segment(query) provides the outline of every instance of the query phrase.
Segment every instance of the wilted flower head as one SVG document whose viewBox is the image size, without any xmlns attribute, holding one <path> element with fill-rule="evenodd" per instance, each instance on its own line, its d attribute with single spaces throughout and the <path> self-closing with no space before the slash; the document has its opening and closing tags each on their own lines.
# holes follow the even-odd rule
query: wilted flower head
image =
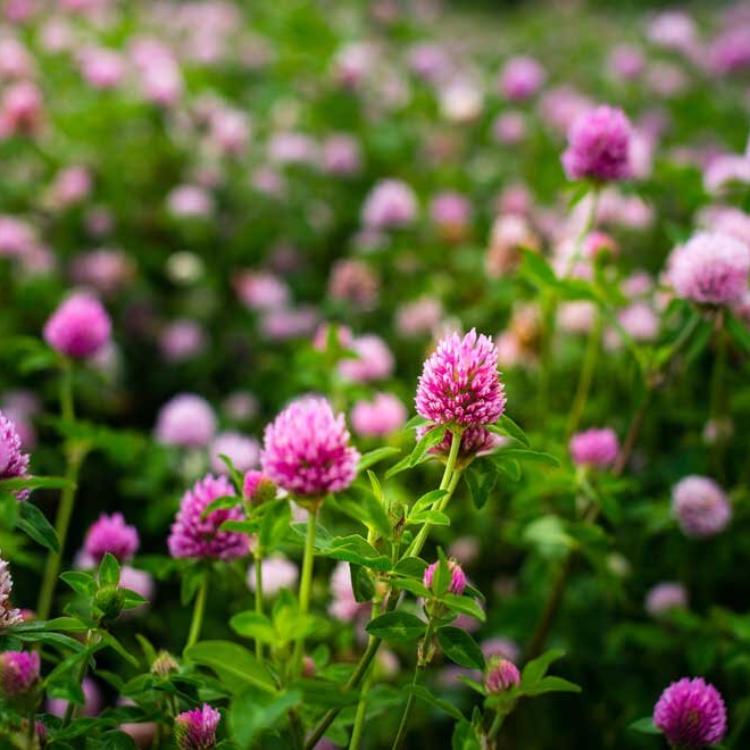
<svg viewBox="0 0 750 750">
<path fill-rule="evenodd" d="M 646 596 L 645 607 L 648 614 L 655 618 L 659 618 L 671 611 L 677 609 L 686 609 L 688 605 L 687 591 L 682 584 L 674 582 L 661 582 L 650 589 Z"/>
<path fill-rule="evenodd" d="M 737 301 L 747 292 L 750 269 L 750 249 L 740 241 L 726 234 L 705 232 L 697 234 L 683 246 L 676 249 L 672 254 L 669 261 L 669 278 L 678 297 L 704 304 L 725 304 Z"/>
<path fill-rule="evenodd" d="M 413 190 L 404 182 L 394 179 L 386 179 L 376 184 L 367 197 L 362 210 L 362 221 L 368 227 L 381 229 L 402 227 L 411 223 L 416 219 L 418 211 L 417 200 Z"/>
<path fill-rule="evenodd" d="M 139 536 L 135 527 L 126 524 L 123 516 L 120 512 L 111 515 L 101 514 L 98 520 L 89 528 L 84 541 L 84 550 L 97 565 L 106 553 L 110 553 L 121 563 L 131 560 L 139 548 Z"/>
<path fill-rule="evenodd" d="M 561 158 L 569 180 L 588 179 L 599 181 L 621 180 L 628 177 L 630 172 L 630 157 L 629 153 L 631 132 L 630 123 L 622 110 L 603 105 L 585 113 L 576 120 L 568 134 L 568 147 Z"/>
<path fill-rule="evenodd" d="M 725 705 L 721 695 L 715 687 L 701 678 L 686 678 L 674 682 L 664 690 L 654 708 L 653 719 L 655 726 L 663 732 L 669 743 L 678 748 L 700 748 L 718 743 L 724 738 L 727 728 L 727 718 Z"/>
<path fill-rule="evenodd" d="M 220 712 L 207 704 L 203 704 L 202 708 L 198 708 L 178 714 L 175 718 L 174 729 L 178 750 L 213 750 L 216 745 L 216 731 L 221 718 Z"/>
<path fill-rule="evenodd" d="M 450 573 L 450 582 L 448 587 L 448 591 L 453 594 L 462 595 L 467 584 L 467 579 L 460 565 L 454 560 L 448 560 L 448 566 Z M 427 567 L 423 576 L 423 583 L 427 589 L 432 589 L 434 576 L 439 564 L 437 561 Z"/>
<path fill-rule="evenodd" d="M 203 398 L 195 394 L 184 393 L 176 395 L 160 408 L 155 429 L 156 439 L 163 444 L 187 447 L 204 447 L 212 440 L 216 426 L 216 419 L 211 405 Z"/>
<path fill-rule="evenodd" d="M 13 583 L 11 575 L 9 571 L 7 562 L 0 557 L 0 632 L 4 629 L 12 625 L 19 624 L 22 620 L 22 616 L 20 610 L 13 608 L 10 598 L 12 593 Z"/>
<path fill-rule="evenodd" d="M 485 676 L 485 688 L 490 693 L 497 693 L 505 691 L 515 686 L 520 684 L 521 678 L 520 672 L 514 663 L 506 658 L 498 657 L 492 657 L 488 663 Z"/>
<path fill-rule="evenodd" d="M 371 401 L 361 400 L 355 403 L 351 412 L 351 421 L 354 431 L 361 436 L 377 436 L 381 437 L 392 433 L 400 429 L 407 420 L 407 412 L 406 408 L 399 398 L 392 394 L 386 393 L 376 393 Z"/>
<path fill-rule="evenodd" d="M 156 675 L 161 677 L 165 677 L 174 672 L 178 671 L 179 665 L 175 658 L 166 650 L 159 651 L 150 668 L 151 672 Z"/>
<path fill-rule="evenodd" d="M 22 444 L 15 423 L 0 411 L 0 480 L 24 477 L 28 475 L 29 456 L 21 450 Z M 16 493 L 17 499 L 25 499 L 28 495 L 28 490 L 21 490 Z"/>
<path fill-rule="evenodd" d="M 7 651 L 0 654 L 0 695 L 7 700 L 16 700 L 25 696 L 35 687 L 39 680 L 40 674 L 40 658 L 38 652 L 16 651 Z"/>
<path fill-rule="evenodd" d="M 47 321 L 44 327 L 44 339 L 53 349 L 66 356 L 78 359 L 94 356 L 109 342 L 111 331 L 111 323 L 107 312 L 98 300 L 88 293 L 80 292 L 70 296 L 59 306 Z"/>
<path fill-rule="evenodd" d="M 350 444 L 343 414 L 335 415 L 329 402 L 324 398 L 309 396 L 295 400 L 266 427 L 261 462 L 264 471 L 276 484 L 296 496 L 319 497 L 346 489 L 354 479 L 359 453 Z"/>
<path fill-rule="evenodd" d="M 672 490 L 672 511 L 681 529 L 686 536 L 699 538 L 712 536 L 722 531 L 730 521 L 732 512 L 728 498 L 718 484 L 708 477 L 690 475 L 679 481 Z"/>
<path fill-rule="evenodd" d="M 225 520 L 240 520 L 244 517 L 239 505 L 231 508 L 217 509 L 203 516 L 205 510 L 215 499 L 234 495 L 234 488 L 225 476 L 215 477 L 209 474 L 195 483 L 193 487 L 184 494 L 168 540 L 169 553 L 176 558 L 208 558 L 229 560 L 245 556 L 249 550 L 249 539 L 245 534 L 219 530 Z"/>
<path fill-rule="evenodd" d="M 214 472 L 225 474 L 229 473 L 228 465 L 221 459 L 221 455 L 228 457 L 237 471 L 244 472 L 256 467 L 259 463 L 260 447 L 256 439 L 235 431 L 228 431 L 217 434 L 210 447 L 211 459 L 211 467 Z"/>
<path fill-rule="evenodd" d="M 425 363 L 418 384 L 415 402 L 418 414 L 436 425 L 457 425 L 462 427 L 492 424 L 503 414 L 506 400 L 504 390 L 497 369 L 498 352 L 491 339 L 484 335 L 479 335 L 474 328 L 462 338 L 456 332 L 440 341 L 436 350 Z"/>
</svg>

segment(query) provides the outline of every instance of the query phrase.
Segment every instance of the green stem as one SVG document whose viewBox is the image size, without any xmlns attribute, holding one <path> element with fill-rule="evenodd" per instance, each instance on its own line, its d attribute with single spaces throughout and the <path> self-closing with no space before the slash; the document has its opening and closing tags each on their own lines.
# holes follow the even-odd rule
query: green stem
<svg viewBox="0 0 750 750">
<path fill-rule="evenodd" d="M 447 500 L 452 496 L 448 490 L 453 477 L 461 442 L 461 434 L 457 432 L 451 432 L 452 436 L 450 450 L 439 489 L 448 491 L 448 493 L 438 501 L 438 510 L 443 510 L 447 504 Z M 405 556 L 418 556 L 428 536 L 432 525 L 428 522 L 422 526 L 417 536 L 412 542 L 408 548 Z"/>
<path fill-rule="evenodd" d="M 205 571 L 202 578 L 195 600 L 191 624 L 187 642 L 185 648 L 189 648 L 198 642 L 202 627 L 206 604 L 208 588 L 208 571 Z"/>
<path fill-rule="evenodd" d="M 263 615 L 263 583 L 262 560 L 262 553 L 259 544 L 255 556 L 255 610 L 259 615 Z M 260 639 L 256 638 L 255 646 L 256 656 L 261 663 L 263 662 L 263 646 Z"/>
<path fill-rule="evenodd" d="M 303 559 L 303 564 L 299 592 L 300 613 L 303 618 L 308 613 L 309 607 L 314 559 L 314 552 L 318 506 L 316 505 L 308 511 L 308 522 Z M 293 665 L 293 675 L 297 675 L 301 672 L 304 644 L 304 638 L 299 638 L 295 643 L 292 665 Z"/>
<path fill-rule="evenodd" d="M 367 696 L 372 680 L 372 672 L 370 671 L 364 681 L 361 692 L 355 716 L 355 720 L 349 745 L 349 750 L 358 750 L 361 743 L 367 711 Z"/>
<path fill-rule="evenodd" d="M 50 614 L 56 586 L 75 500 L 76 487 L 80 468 L 87 451 L 83 446 L 68 440 L 64 449 L 66 461 L 65 477 L 68 482 L 62 491 L 56 516 L 55 529 L 59 546 L 58 551 L 49 551 L 37 605 L 37 617 L 41 620 L 47 620 Z M 70 361 L 66 359 L 63 363 L 60 375 L 59 391 L 60 409 L 63 420 L 69 424 L 75 421 L 73 393 L 73 370 Z"/>
<path fill-rule="evenodd" d="M 570 413 L 567 428 L 567 434 L 572 435 L 578 427 L 588 398 L 601 347 L 602 319 L 601 313 L 597 312 L 596 317 L 589 335 L 576 393 Z"/>
<path fill-rule="evenodd" d="M 414 691 L 410 692 L 402 715 L 397 734 L 392 745 L 392 750 L 399 750 L 402 746 L 406 736 L 408 725 L 409 716 L 414 702 Z M 422 670 L 418 664 L 415 668 L 411 685 L 415 687 L 418 683 L 420 675 Z"/>
<path fill-rule="evenodd" d="M 345 693 L 355 688 L 360 684 L 377 652 L 382 641 L 374 636 L 369 636 L 366 649 L 351 676 L 343 688 Z M 316 725 L 305 744 L 305 750 L 312 750 L 336 718 L 342 708 L 333 708 L 328 711 Z"/>
<path fill-rule="evenodd" d="M 495 740 L 503 724 L 506 715 L 497 711 L 492 723 L 487 736 L 489 748 L 495 748 Z"/>
<path fill-rule="evenodd" d="M 90 652 L 87 652 L 85 657 L 81 664 L 78 674 L 78 685 L 82 684 L 87 671 L 90 659 Z M 67 726 L 73 718 L 76 706 L 72 701 L 68 701 L 63 719 L 63 726 Z M 86 646 L 88 647 L 91 642 L 91 630 L 88 630 L 86 636 Z"/>
<path fill-rule="evenodd" d="M 461 471 L 454 471 L 457 460 L 460 443 L 460 437 L 453 434 L 450 451 L 439 489 L 446 489 L 447 493 L 439 502 L 437 508 L 443 511 L 452 497 L 461 475 Z M 378 650 L 382 641 L 374 636 L 369 636 L 367 647 L 350 678 L 344 687 L 344 693 L 357 688 L 367 674 L 368 669 Z M 312 750 L 319 741 L 338 715 L 342 708 L 332 708 L 325 714 L 314 728 L 305 745 L 305 750 Z M 414 539 L 403 557 L 418 556 L 427 538 L 429 531 L 423 526 L 418 536 Z"/>
<path fill-rule="evenodd" d="M 724 386 L 726 379 L 728 356 L 727 338 L 724 328 L 724 312 L 722 308 L 717 314 L 715 323 L 716 349 L 710 388 L 710 405 L 709 412 L 713 427 L 716 432 L 712 452 L 712 460 L 717 478 L 721 481 L 723 472 L 723 457 L 725 442 L 725 395 Z"/>
</svg>

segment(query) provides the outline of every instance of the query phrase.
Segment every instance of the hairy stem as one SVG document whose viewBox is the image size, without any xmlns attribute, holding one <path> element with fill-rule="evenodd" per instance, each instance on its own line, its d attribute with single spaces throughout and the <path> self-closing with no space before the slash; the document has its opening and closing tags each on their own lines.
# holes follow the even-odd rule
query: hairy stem
<svg viewBox="0 0 750 750">
<path fill-rule="evenodd" d="M 567 427 L 567 434 L 570 435 L 575 432 L 578 427 L 586 405 L 601 348 L 602 316 L 597 311 L 588 339 L 575 397 L 570 412 Z"/>
<path fill-rule="evenodd" d="M 259 545 L 255 555 L 255 612 L 261 615 L 263 614 L 263 582 L 262 559 L 262 552 Z M 256 638 L 255 646 L 256 656 L 261 663 L 263 662 L 263 646 L 260 639 Z"/>
</svg>

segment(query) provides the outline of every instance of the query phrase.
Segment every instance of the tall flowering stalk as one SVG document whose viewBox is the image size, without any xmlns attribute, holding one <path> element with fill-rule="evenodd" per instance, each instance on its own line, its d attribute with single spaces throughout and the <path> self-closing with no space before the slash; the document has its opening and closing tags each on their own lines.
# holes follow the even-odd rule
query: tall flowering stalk
<svg viewBox="0 0 750 750">
<path fill-rule="evenodd" d="M 320 507 L 327 495 L 345 490 L 355 478 L 359 453 L 351 445 L 343 414 L 335 415 L 329 402 L 323 398 L 308 396 L 294 401 L 266 427 L 261 461 L 263 470 L 270 480 L 289 493 L 298 504 L 307 510 L 308 516 L 299 593 L 300 614 L 306 615 L 309 609 L 314 557 L 317 518 Z M 296 640 L 292 663 L 292 674 L 299 674 L 302 664 L 304 638 Z"/>
<path fill-rule="evenodd" d="M 69 427 L 75 423 L 74 394 L 74 374 L 73 363 L 78 360 L 84 360 L 97 354 L 109 343 L 111 334 L 111 321 L 105 309 L 97 299 L 86 293 L 78 293 L 71 296 L 58 307 L 46 323 L 43 331 L 45 342 L 60 355 L 59 396 L 62 421 Z M 42 621 L 49 617 L 75 501 L 76 486 L 80 469 L 89 449 L 85 442 L 68 438 L 65 442 L 66 470 L 65 474 L 66 484 L 62 491 L 55 524 L 59 547 L 58 551 L 49 554 L 39 595 L 37 613 Z"/>
</svg>

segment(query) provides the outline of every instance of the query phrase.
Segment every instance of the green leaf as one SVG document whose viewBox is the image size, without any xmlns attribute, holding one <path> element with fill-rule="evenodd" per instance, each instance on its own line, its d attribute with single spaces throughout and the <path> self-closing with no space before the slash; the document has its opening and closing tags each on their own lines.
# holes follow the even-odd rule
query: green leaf
<svg viewBox="0 0 750 750">
<path fill-rule="evenodd" d="M 442 700 L 436 697 L 426 688 L 420 685 L 409 684 L 404 686 L 403 690 L 412 694 L 420 700 L 442 711 L 453 718 L 458 721 L 464 720 L 464 716 L 460 710 L 450 702 Z"/>
<path fill-rule="evenodd" d="M 447 494 L 447 490 L 443 489 L 437 489 L 426 493 L 417 499 L 411 509 L 409 515 L 410 519 L 412 515 L 413 515 L 429 509 L 439 500 Z"/>
<path fill-rule="evenodd" d="M 452 580 L 452 572 L 442 547 L 438 547 L 438 563 L 434 570 L 432 580 L 429 587 L 436 596 L 441 597 L 447 593 Z"/>
<path fill-rule="evenodd" d="M 523 688 L 523 693 L 528 696 L 536 696 L 552 692 L 564 692 L 581 693 L 581 688 L 577 685 L 560 677 L 552 676 L 545 676 L 531 687 Z"/>
<path fill-rule="evenodd" d="M 482 510 L 497 482 L 497 474 L 492 472 L 488 472 L 480 468 L 481 464 L 476 464 L 464 472 L 464 476 L 470 492 L 474 506 L 478 510 Z"/>
<path fill-rule="evenodd" d="M 466 631 L 456 627 L 444 626 L 437 630 L 438 641 L 443 652 L 450 660 L 461 666 L 469 668 L 483 670 L 485 662 L 481 649 L 474 640 Z"/>
<path fill-rule="evenodd" d="M 428 420 L 418 414 L 409 419 L 404 426 L 403 431 L 407 431 L 412 430 L 418 427 L 423 425 L 428 424 Z"/>
<path fill-rule="evenodd" d="M 240 750 L 245 750 L 255 746 L 254 742 L 260 733 L 280 722 L 286 713 L 300 704 L 302 697 L 302 692 L 295 690 L 275 696 L 270 696 L 266 693 L 254 689 L 250 689 L 235 697 L 231 705 L 229 713 L 229 721 L 232 731 L 232 736 Z"/>
<path fill-rule="evenodd" d="M 291 509 L 289 501 L 286 499 L 270 503 L 264 513 L 260 523 L 259 536 L 261 547 L 265 552 L 273 552 L 281 545 L 285 537 L 291 522 Z"/>
<path fill-rule="evenodd" d="M 413 578 L 393 578 L 393 585 L 399 589 L 407 591 L 415 595 L 415 596 L 427 598 L 430 594 L 429 590 L 424 585 L 421 581 Z"/>
<path fill-rule="evenodd" d="M 558 279 L 554 271 L 545 259 L 540 253 L 525 248 L 521 248 L 522 256 L 522 261 L 519 270 L 519 274 L 536 286 L 542 288 L 558 286 Z"/>
<path fill-rule="evenodd" d="M 446 593 L 441 597 L 441 601 L 453 611 L 468 615 L 484 623 L 486 617 L 485 612 L 475 600 L 467 596 L 460 596 L 450 593 Z"/>
<path fill-rule="evenodd" d="M 492 431 L 511 438 L 522 444 L 525 447 L 529 447 L 530 443 L 524 431 L 507 415 L 503 415 L 495 424 L 489 428 Z"/>
<path fill-rule="evenodd" d="M 450 526 L 451 522 L 449 516 L 442 512 L 434 510 L 418 512 L 415 516 L 410 516 L 408 522 L 409 525 L 420 525 L 426 523 L 436 526 Z"/>
<path fill-rule="evenodd" d="M 729 333 L 737 345 L 748 355 L 750 355 L 750 329 L 734 315 L 732 314 L 726 316 L 726 329 Z"/>
<path fill-rule="evenodd" d="M 17 526 L 32 539 L 42 546 L 54 552 L 59 552 L 59 542 L 55 530 L 38 507 L 28 500 L 24 501 L 19 501 L 19 516 L 17 520 Z"/>
<path fill-rule="evenodd" d="M 401 452 L 398 448 L 391 446 L 385 446 L 366 453 L 361 456 L 357 466 L 357 472 L 360 473 L 367 470 L 367 469 L 385 459 L 398 454 Z"/>
<path fill-rule="evenodd" d="M 522 475 L 521 467 L 517 460 L 510 457 L 505 457 L 500 453 L 490 456 L 490 460 L 495 467 L 504 474 L 512 481 L 516 482 L 520 480 Z"/>
<path fill-rule="evenodd" d="M 336 537 L 327 548 L 321 549 L 320 554 L 334 559 L 346 561 L 383 571 L 389 570 L 391 566 L 390 559 L 379 552 L 362 537 L 355 534 L 343 537 Z"/>
<path fill-rule="evenodd" d="M 104 554 L 99 566 L 97 574 L 98 580 L 100 586 L 118 586 L 120 577 L 120 566 L 116 558 L 108 552 Z"/>
<path fill-rule="evenodd" d="M 456 723 L 452 737 L 451 750 L 481 750 L 482 745 L 473 724 L 463 719 Z"/>
<path fill-rule="evenodd" d="M 364 567 L 350 563 L 350 576 L 355 600 L 360 603 L 368 602 L 372 600 L 375 594 L 375 587 L 372 579 Z"/>
<path fill-rule="evenodd" d="M 94 593 L 96 586 L 96 582 L 94 578 L 91 574 L 84 571 L 65 571 L 60 575 L 60 579 L 64 582 L 77 593 L 88 597 Z"/>
<path fill-rule="evenodd" d="M 275 631 L 270 619 L 261 613 L 253 611 L 244 611 L 232 617 L 229 622 L 230 626 L 238 635 L 260 641 L 266 643 L 273 644 L 275 640 Z"/>
<path fill-rule="evenodd" d="M 225 495 L 220 497 L 215 498 L 212 502 L 207 505 L 201 513 L 201 518 L 204 519 L 217 510 L 229 509 L 237 507 L 241 501 L 237 496 L 229 495 Z"/>
<path fill-rule="evenodd" d="M 411 468 L 416 465 L 429 449 L 439 444 L 443 439 L 447 431 L 447 426 L 440 425 L 431 429 L 422 436 L 415 446 L 408 459 L 408 464 Z"/>
<path fill-rule="evenodd" d="M 524 692 L 539 682 L 545 675 L 550 665 L 564 656 L 564 651 L 557 649 L 551 649 L 546 652 L 537 658 L 529 662 L 523 669 L 522 676 L 521 686 Z"/>
<path fill-rule="evenodd" d="M 523 461 L 544 464 L 556 467 L 560 465 L 559 460 L 554 456 L 548 453 L 528 449 L 514 448 L 508 448 L 501 450 L 496 456 L 505 459 L 511 458 Z"/>
<path fill-rule="evenodd" d="M 417 578 L 421 581 L 428 565 L 425 561 L 418 557 L 409 556 L 399 560 L 393 569 L 393 573 L 400 576 Z"/>
<path fill-rule="evenodd" d="M 24 476 L 5 479 L 0 480 L 0 491 L 12 491 L 24 489 L 63 489 L 73 486 L 73 482 L 63 477 L 45 476 Z"/>
<path fill-rule="evenodd" d="M 652 716 L 646 716 L 631 723 L 628 728 L 634 731 L 647 734 L 661 734 L 661 732 L 654 724 Z"/>
<path fill-rule="evenodd" d="M 366 627 L 368 633 L 387 642 L 398 643 L 405 643 L 413 641 L 422 636 L 426 629 L 426 624 L 416 616 L 403 612 L 396 611 L 384 614 L 372 620 Z"/>
<path fill-rule="evenodd" d="M 233 694 L 240 694 L 250 687 L 254 687 L 271 694 L 275 693 L 275 687 L 265 669 L 250 651 L 238 644 L 227 641 L 202 641 L 186 649 L 184 655 L 187 660 L 208 668 L 215 672 L 219 678 Z"/>
</svg>

